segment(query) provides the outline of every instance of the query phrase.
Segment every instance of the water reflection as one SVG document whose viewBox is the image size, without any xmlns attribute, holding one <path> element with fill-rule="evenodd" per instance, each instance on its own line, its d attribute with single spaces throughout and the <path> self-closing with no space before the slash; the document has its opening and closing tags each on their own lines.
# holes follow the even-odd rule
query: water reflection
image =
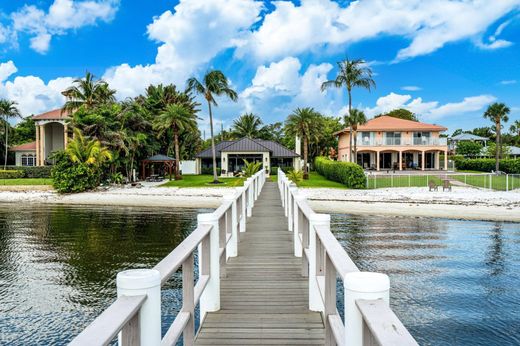
<svg viewBox="0 0 520 346">
<path fill-rule="evenodd" d="M 40 206 L 36 208 L 19 206 L 3 205 L 0 211 L 0 344 L 29 344 L 34 345 L 65 344 L 115 299 L 115 276 L 118 271 L 128 268 L 151 267 L 166 255 L 191 232 L 196 222 L 196 214 L 205 210 L 151 209 L 90 207 Z M 179 288 L 180 278 L 178 274 L 167 284 L 163 299 L 163 313 L 165 324 L 170 323 L 179 306 L 181 295 Z"/>
<path fill-rule="evenodd" d="M 513 223 L 499 223 L 421 218 L 332 215 L 332 230 L 361 270 L 384 272 L 390 276 L 392 288 L 391 295 L 393 308 L 421 345 L 520 345 L 520 244 L 520 225 Z M 341 296 L 338 303 L 341 308 L 342 300 Z"/>
</svg>

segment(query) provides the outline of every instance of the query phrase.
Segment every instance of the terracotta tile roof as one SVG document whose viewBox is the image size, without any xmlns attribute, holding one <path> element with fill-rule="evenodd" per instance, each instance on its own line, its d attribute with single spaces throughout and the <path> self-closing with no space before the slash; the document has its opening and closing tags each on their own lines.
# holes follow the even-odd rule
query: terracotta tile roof
<svg viewBox="0 0 520 346">
<path fill-rule="evenodd" d="M 358 126 L 358 131 L 426 131 L 446 131 L 447 128 L 437 125 L 419 122 L 408 120 L 387 116 L 381 116 L 376 118 L 371 119 L 366 123 L 362 125 Z M 351 130 L 348 127 L 344 129 L 335 133 L 337 135 L 341 133 L 348 132 Z"/>
<path fill-rule="evenodd" d="M 62 120 L 68 118 L 68 114 L 64 111 L 63 115 L 61 109 L 56 109 L 31 117 L 35 120 Z"/>
<path fill-rule="evenodd" d="M 36 151 L 36 142 L 31 142 L 29 143 L 22 144 L 14 147 L 12 147 L 8 150 L 10 151 Z"/>
</svg>

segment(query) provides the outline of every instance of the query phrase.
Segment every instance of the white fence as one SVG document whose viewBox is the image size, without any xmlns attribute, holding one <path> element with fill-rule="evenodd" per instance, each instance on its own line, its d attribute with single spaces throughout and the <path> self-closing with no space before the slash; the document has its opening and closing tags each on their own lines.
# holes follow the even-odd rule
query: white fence
<svg viewBox="0 0 520 346">
<path fill-rule="evenodd" d="M 198 227 L 166 257 L 152 269 L 139 269 L 120 272 L 117 276 L 117 288 L 118 298 L 80 334 L 70 344 L 74 346 L 85 346 L 108 345 L 119 333 L 119 345 L 128 346 L 138 345 L 155 346 L 175 345 L 182 334 L 185 346 L 193 345 L 195 333 L 195 306 L 200 302 L 200 320 L 202 321 L 207 312 L 220 310 L 220 276 L 225 274 L 227 258 L 237 256 L 238 244 L 238 232 L 246 232 L 246 217 L 251 216 L 253 206 L 265 182 L 266 176 L 265 171 L 261 170 L 252 177 L 247 179 L 243 186 L 232 198 L 226 198 L 220 207 L 211 213 L 198 215 Z M 165 284 L 177 270 L 182 267 L 183 306 L 165 335 L 161 339 L 161 286 Z M 194 255 L 196 248 L 198 253 L 199 276 L 197 281 L 194 285 Z"/>
<path fill-rule="evenodd" d="M 306 199 L 299 195 L 298 189 L 280 169 L 278 175 L 278 183 L 283 204 L 288 221 L 289 231 L 293 232 L 294 255 L 302 258 L 302 275 L 309 277 L 309 306 L 311 310 L 321 312 L 325 323 L 326 345 L 347 345 L 351 346 L 374 345 L 388 346 L 393 345 L 418 345 L 415 340 L 389 307 L 389 294 L 390 284 L 388 276 L 380 273 L 360 272 L 341 245 L 330 231 L 330 214 L 316 214 L 308 204 Z M 338 276 L 344 283 L 344 318 L 346 323 L 342 322 L 336 304 L 337 299 L 336 282 Z"/>
</svg>

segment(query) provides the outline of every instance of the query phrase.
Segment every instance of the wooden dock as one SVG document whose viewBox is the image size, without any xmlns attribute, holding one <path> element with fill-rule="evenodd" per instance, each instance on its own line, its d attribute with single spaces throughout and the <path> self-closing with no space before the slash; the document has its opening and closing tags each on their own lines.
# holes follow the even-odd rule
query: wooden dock
<svg viewBox="0 0 520 346">
<path fill-rule="evenodd" d="M 226 276 L 221 279 L 221 311 L 208 313 L 197 336 L 195 345 L 324 345 L 324 326 L 320 312 L 309 312 L 308 279 L 301 274 L 301 258 L 294 257 L 292 233 L 288 231 L 287 219 L 284 213 L 276 183 L 266 182 L 254 208 L 254 214 L 247 222 L 247 232 L 241 233 L 237 257 L 230 258 L 226 265 Z"/>
</svg>

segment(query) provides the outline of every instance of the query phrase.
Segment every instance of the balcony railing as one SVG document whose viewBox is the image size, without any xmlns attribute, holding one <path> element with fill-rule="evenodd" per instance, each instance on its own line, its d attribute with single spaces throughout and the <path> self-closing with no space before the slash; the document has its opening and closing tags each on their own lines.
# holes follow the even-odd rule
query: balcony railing
<svg viewBox="0 0 520 346">
<path fill-rule="evenodd" d="M 365 140 L 358 140 L 356 145 L 361 147 L 365 146 L 412 146 L 410 145 L 419 146 L 447 146 L 447 138 L 415 138 L 411 139 L 395 138 L 386 138 L 383 140 L 377 140 L 373 139 Z"/>
</svg>

